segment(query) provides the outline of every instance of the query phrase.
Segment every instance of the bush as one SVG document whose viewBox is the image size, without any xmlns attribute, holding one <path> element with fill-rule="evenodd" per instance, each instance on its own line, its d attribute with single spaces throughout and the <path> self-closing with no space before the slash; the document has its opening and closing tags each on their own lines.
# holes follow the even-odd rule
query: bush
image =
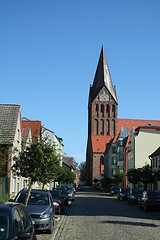
<svg viewBox="0 0 160 240">
<path fill-rule="evenodd" d="M 9 194 L 4 194 L 0 195 L 0 202 L 7 202 L 9 199 Z"/>
</svg>

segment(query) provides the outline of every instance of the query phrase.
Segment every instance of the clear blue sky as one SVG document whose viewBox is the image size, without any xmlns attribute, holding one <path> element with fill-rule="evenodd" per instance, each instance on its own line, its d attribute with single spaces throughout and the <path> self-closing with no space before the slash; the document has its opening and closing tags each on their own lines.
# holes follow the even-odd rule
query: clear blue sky
<svg viewBox="0 0 160 240">
<path fill-rule="evenodd" d="M 123 118 L 146 119 L 160 119 L 160 14 L 160 0 L 69 0 L 65 1 L 57 0 L 0 0 L 0 103 L 13 103 L 21 105 L 22 116 L 34 120 L 40 120 L 45 127 L 55 132 L 59 137 L 63 138 L 64 148 L 64 152 L 69 156 L 73 156 L 78 163 L 85 161 L 87 138 L 87 131 L 88 125 L 87 114 L 89 87 L 93 82 L 94 77 L 103 41 L 106 55 L 113 83 L 116 87 L 119 106 L 118 107 L 118 117 Z"/>
</svg>

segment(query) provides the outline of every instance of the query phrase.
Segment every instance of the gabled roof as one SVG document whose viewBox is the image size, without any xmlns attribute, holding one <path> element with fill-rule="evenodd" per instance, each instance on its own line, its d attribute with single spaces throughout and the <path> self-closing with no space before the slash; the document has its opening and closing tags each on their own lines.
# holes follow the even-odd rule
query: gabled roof
<svg viewBox="0 0 160 240">
<path fill-rule="evenodd" d="M 117 98 L 115 87 L 114 88 L 112 82 L 108 65 L 105 54 L 103 45 L 102 47 L 96 72 L 93 83 L 93 87 L 91 87 L 91 95 L 92 101 L 93 101 L 95 97 L 96 97 L 98 93 L 102 88 L 104 86 L 106 87 L 112 96 L 114 100 L 118 103 Z"/>
<path fill-rule="evenodd" d="M 150 155 L 149 154 L 149 158 L 154 158 L 152 157 L 160 156 L 160 147 Z"/>
<path fill-rule="evenodd" d="M 20 105 L 12 104 L 0 104 L 0 144 L 12 144 L 14 140 L 16 131 L 18 116 L 20 113 Z"/>
<path fill-rule="evenodd" d="M 41 121 L 37 120 L 27 120 L 23 119 L 22 122 L 22 129 L 29 128 L 31 129 L 31 132 L 32 138 L 35 137 L 39 138 L 38 139 L 40 138 L 41 130 Z"/>
</svg>

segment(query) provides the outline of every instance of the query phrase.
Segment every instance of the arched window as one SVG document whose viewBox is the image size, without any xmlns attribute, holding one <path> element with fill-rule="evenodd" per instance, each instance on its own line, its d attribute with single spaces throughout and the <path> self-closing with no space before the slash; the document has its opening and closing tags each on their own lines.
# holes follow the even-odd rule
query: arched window
<svg viewBox="0 0 160 240">
<path fill-rule="evenodd" d="M 112 105 L 112 117 L 115 118 L 115 105 Z"/>
<path fill-rule="evenodd" d="M 102 118 L 101 120 L 100 133 L 102 135 L 104 135 L 104 120 Z"/>
<path fill-rule="evenodd" d="M 104 117 L 104 106 L 105 105 L 101 104 L 101 116 Z"/>
<path fill-rule="evenodd" d="M 106 125 L 107 132 L 107 135 L 110 135 L 110 121 L 108 119 L 106 122 L 107 127 Z"/>
<path fill-rule="evenodd" d="M 99 120 L 95 119 L 95 133 L 97 136 L 99 131 L 98 126 L 98 121 Z"/>
<path fill-rule="evenodd" d="M 98 118 L 99 114 L 99 107 L 97 103 L 96 105 L 96 115 Z"/>
<path fill-rule="evenodd" d="M 106 113 L 107 113 L 107 117 L 110 118 L 110 106 L 111 105 L 107 104 Z"/>
<path fill-rule="evenodd" d="M 114 136 L 116 132 L 115 125 L 115 120 L 112 120 L 112 133 Z"/>
</svg>

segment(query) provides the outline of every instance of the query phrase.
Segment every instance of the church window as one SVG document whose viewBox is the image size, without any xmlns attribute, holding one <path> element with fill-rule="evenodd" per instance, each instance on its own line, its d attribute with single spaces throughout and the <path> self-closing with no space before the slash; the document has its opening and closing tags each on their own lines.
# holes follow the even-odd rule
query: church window
<svg viewBox="0 0 160 240">
<path fill-rule="evenodd" d="M 115 117 L 115 105 L 112 105 L 112 115 L 114 119 Z"/>
<path fill-rule="evenodd" d="M 101 135 L 104 135 L 104 121 L 105 120 L 101 119 Z"/>
<path fill-rule="evenodd" d="M 96 105 L 96 115 L 98 118 L 99 114 L 99 107 L 97 103 Z"/>
<path fill-rule="evenodd" d="M 107 117 L 110 118 L 110 106 L 111 105 L 107 104 L 106 113 L 107 111 Z"/>
<path fill-rule="evenodd" d="M 95 132 L 97 136 L 98 134 L 98 129 L 99 131 L 98 126 L 98 121 L 99 120 L 95 119 L 95 129 L 96 127 Z"/>
<path fill-rule="evenodd" d="M 108 119 L 106 123 L 107 125 L 106 127 L 107 131 L 107 135 L 110 135 L 110 123 Z"/>
<path fill-rule="evenodd" d="M 101 104 L 101 116 L 104 117 L 104 106 L 105 105 Z"/>
<path fill-rule="evenodd" d="M 116 131 L 115 130 L 115 122 L 116 121 L 112 120 L 112 133 L 114 136 Z"/>
</svg>

